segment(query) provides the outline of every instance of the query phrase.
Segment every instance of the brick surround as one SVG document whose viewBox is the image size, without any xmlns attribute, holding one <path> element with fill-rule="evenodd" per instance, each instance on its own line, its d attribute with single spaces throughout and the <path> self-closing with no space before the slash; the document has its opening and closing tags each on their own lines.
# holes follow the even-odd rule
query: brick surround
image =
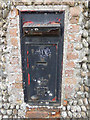
<svg viewBox="0 0 90 120">
<path fill-rule="evenodd" d="M 1 55 L 0 65 L 2 72 L 3 72 L 0 77 L 1 78 L 0 82 L 1 88 L 0 103 L 0 111 L 1 109 L 0 119 L 5 118 L 58 118 L 84 118 L 89 119 L 89 115 L 90 111 L 89 107 L 90 101 L 89 94 L 90 90 L 89 92 L 90 64 L 90 55 L 89 51 L 90 43 L 90 36 L 88 32 L 89 32 L 90 25 L 86 25 L 89 20 L 89 17 L 86 12 L 89 12 L 88 3 L 88 1 L 81 1 L 81 2 L 68 0 L 68 1 L 53 0 L 53 1 L 49 0 L 29 1 L 31 2 L 25 0 L 19 1 L 13 2 L 6 2 L 5 4 L 10 6 L 10 8 L 8 7 L 0 9 L 4 11 L 2 16 L 3 22 L 1 27 L 1 20 L 0 24 L 1 28 L 0 31 L 2 31 L 0 37 L 0 57 Z M 19 11 L 21 11 L 22 10 L 38 10 L 43 11 L 45 10 L 50 11 L 50 10 L 54 11 L 59 10 L 65 11 L 65 17 L 64 26 L 65 24 L 64 33 L 64 37 L 63 58 L 62 83 L 61 105 L 59 106 L 41 106 L 35 105 L 37 106 L 30 105 L 25 103 L 24 100 L 23 86 L 22 73 L 21 57 L 20 34 Z M 6 18 L 5 16 L 4 9 L 8 9 L 8 12 Z M 5 105 L 10 107 L 6 108 Z M 4 104 L 2 106 L 1 103 L 2 103 Z M 2 2 L 3 4 L 4 6 L 4 2 Z M 3 29 L 6 28 L 6 30 Z"/>
</svg>

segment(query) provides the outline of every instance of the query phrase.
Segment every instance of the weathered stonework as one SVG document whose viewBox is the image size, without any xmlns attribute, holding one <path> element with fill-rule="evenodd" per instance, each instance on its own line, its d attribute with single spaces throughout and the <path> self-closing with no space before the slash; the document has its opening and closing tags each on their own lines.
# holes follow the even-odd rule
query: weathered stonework
<svg viewBox="0 0 90 120">
<path fill-rule="evenodd" d="M 90 13 L 90 6 L 88 6 L 88 1 L 73 1 L 67 0 L 69 1 L 53 0 L 54 1 L 48 0 L 37 0 L 33 1 L 25 0 L 16 0 L 18 1 L 11 0 L 11 2 L 9 1 L 3 2 L 2 0 L 0 3 L 0 58 L 0 112 L 0 119 L 5 118 L 25 118 L 23 117 L 32 118 L 84 118 L 89 119 L 90 117 L 90 85 L 90 50 L 90 36 L 89 32 L 90 26 L 88 21 L 89 21 L 90 16 L 89 11 Z M 19 20 L 19 10 L 34 10 L 64 10 L 65 12 L 65 19 L 64 44 L 63 61 L 62 82 L 62 87 L 61 106 L 57 106 L 57 107 L 46 105 L 48 106 L 31 106 L 25 103 L 24 101 L 23 84 L 22 78 L 21 57 L 20 35 Z"/>
</svg>

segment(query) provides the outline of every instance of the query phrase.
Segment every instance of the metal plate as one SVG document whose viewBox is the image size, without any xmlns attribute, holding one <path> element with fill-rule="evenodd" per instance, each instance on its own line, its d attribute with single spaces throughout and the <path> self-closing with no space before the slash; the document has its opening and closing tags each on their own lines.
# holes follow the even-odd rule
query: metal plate
<svg viewBox="0 0 90 120">
<path fill-rule="evenodd" d="M 32 12 L 28 11 L 30 12 L 20 12 L 20 29 L 21 44 L 22 64 L 23 80 L 24 96 L 24 101 L 30 104 L 43 105 L 40 103 L 46 104 L 46 102 L 49 102 L 49 105 L 54 104 L 52 105 L 59 104 L 60 104 L 61 97 L 61 93 L 62 73 L 62 68 L 63 54 L 63 50 L 64 30 L 64 12 L 60 11 L 55 12 L 51 11 L 50 12 L 45 11 L 41 12 L 42 11 L 34 12 L 36 11 Z M 38 31 L 37 29 L 38 27 Z M 33 28 L 33 32 L 32 30 Z"/>
<path fill-rule="evenodd" d="M 28 87 L 28 98 L 29 102 L 31 100 L 35 100 L 35 99 L 40 101 L 44 100 L 53 101 L 56 101 L 52 99 L 56 98 L 56 89 L 57 73 L 57 44 L 39 44 L 41 43 L 36 44 L 32 44 L 26 43 L 27 62 L 27 71 Z"/>
</svg>

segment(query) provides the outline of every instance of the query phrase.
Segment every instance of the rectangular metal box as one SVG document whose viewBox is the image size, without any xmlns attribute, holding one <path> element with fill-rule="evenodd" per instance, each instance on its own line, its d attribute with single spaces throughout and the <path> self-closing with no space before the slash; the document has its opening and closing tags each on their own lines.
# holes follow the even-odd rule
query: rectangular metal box
<svg viewBox="0 0 90 120">
<path fill-rule="evenodd" d="M 20 12 L 20 18 L 21 38 L 21 46 L 22 60 L 22 64 L 23 80 L 24 94 L 25 102 L 29 103 L 30 104 L 36 104 L 40 105 L 45 104 L 60 104 L 61 94 L 62 71 L 63 52 L 63 48 L 64 28 L 64 12 L 60 11 L 52 12 L 42 11 L 44 12 L 39 11 L 35 12 L 36 11 L 32 12 L 30 11 L 26 12 L 22 11 L 24 12 Z"/>
</svg>

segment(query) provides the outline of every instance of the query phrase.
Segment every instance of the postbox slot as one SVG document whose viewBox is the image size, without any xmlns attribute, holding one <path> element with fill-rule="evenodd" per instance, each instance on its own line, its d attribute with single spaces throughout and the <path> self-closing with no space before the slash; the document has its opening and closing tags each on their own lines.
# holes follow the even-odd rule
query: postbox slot
<svg viewBox="0 0 90 120">
<path fill-rule="evenodd" d="M 49 28 L 45 27 L 38 27 L 34 28 L 30 27 L 23 28 L 24 35 L 27 36 L 60 36 L 60 26 L 58 27 L 47 27 Z"/>
<path fill-rule="evenodd" d="M 46 62 L 39 61 L 35 63 L 38 65 L 40 65 L 47 66 L 47 62 Z"/>
</svg>

